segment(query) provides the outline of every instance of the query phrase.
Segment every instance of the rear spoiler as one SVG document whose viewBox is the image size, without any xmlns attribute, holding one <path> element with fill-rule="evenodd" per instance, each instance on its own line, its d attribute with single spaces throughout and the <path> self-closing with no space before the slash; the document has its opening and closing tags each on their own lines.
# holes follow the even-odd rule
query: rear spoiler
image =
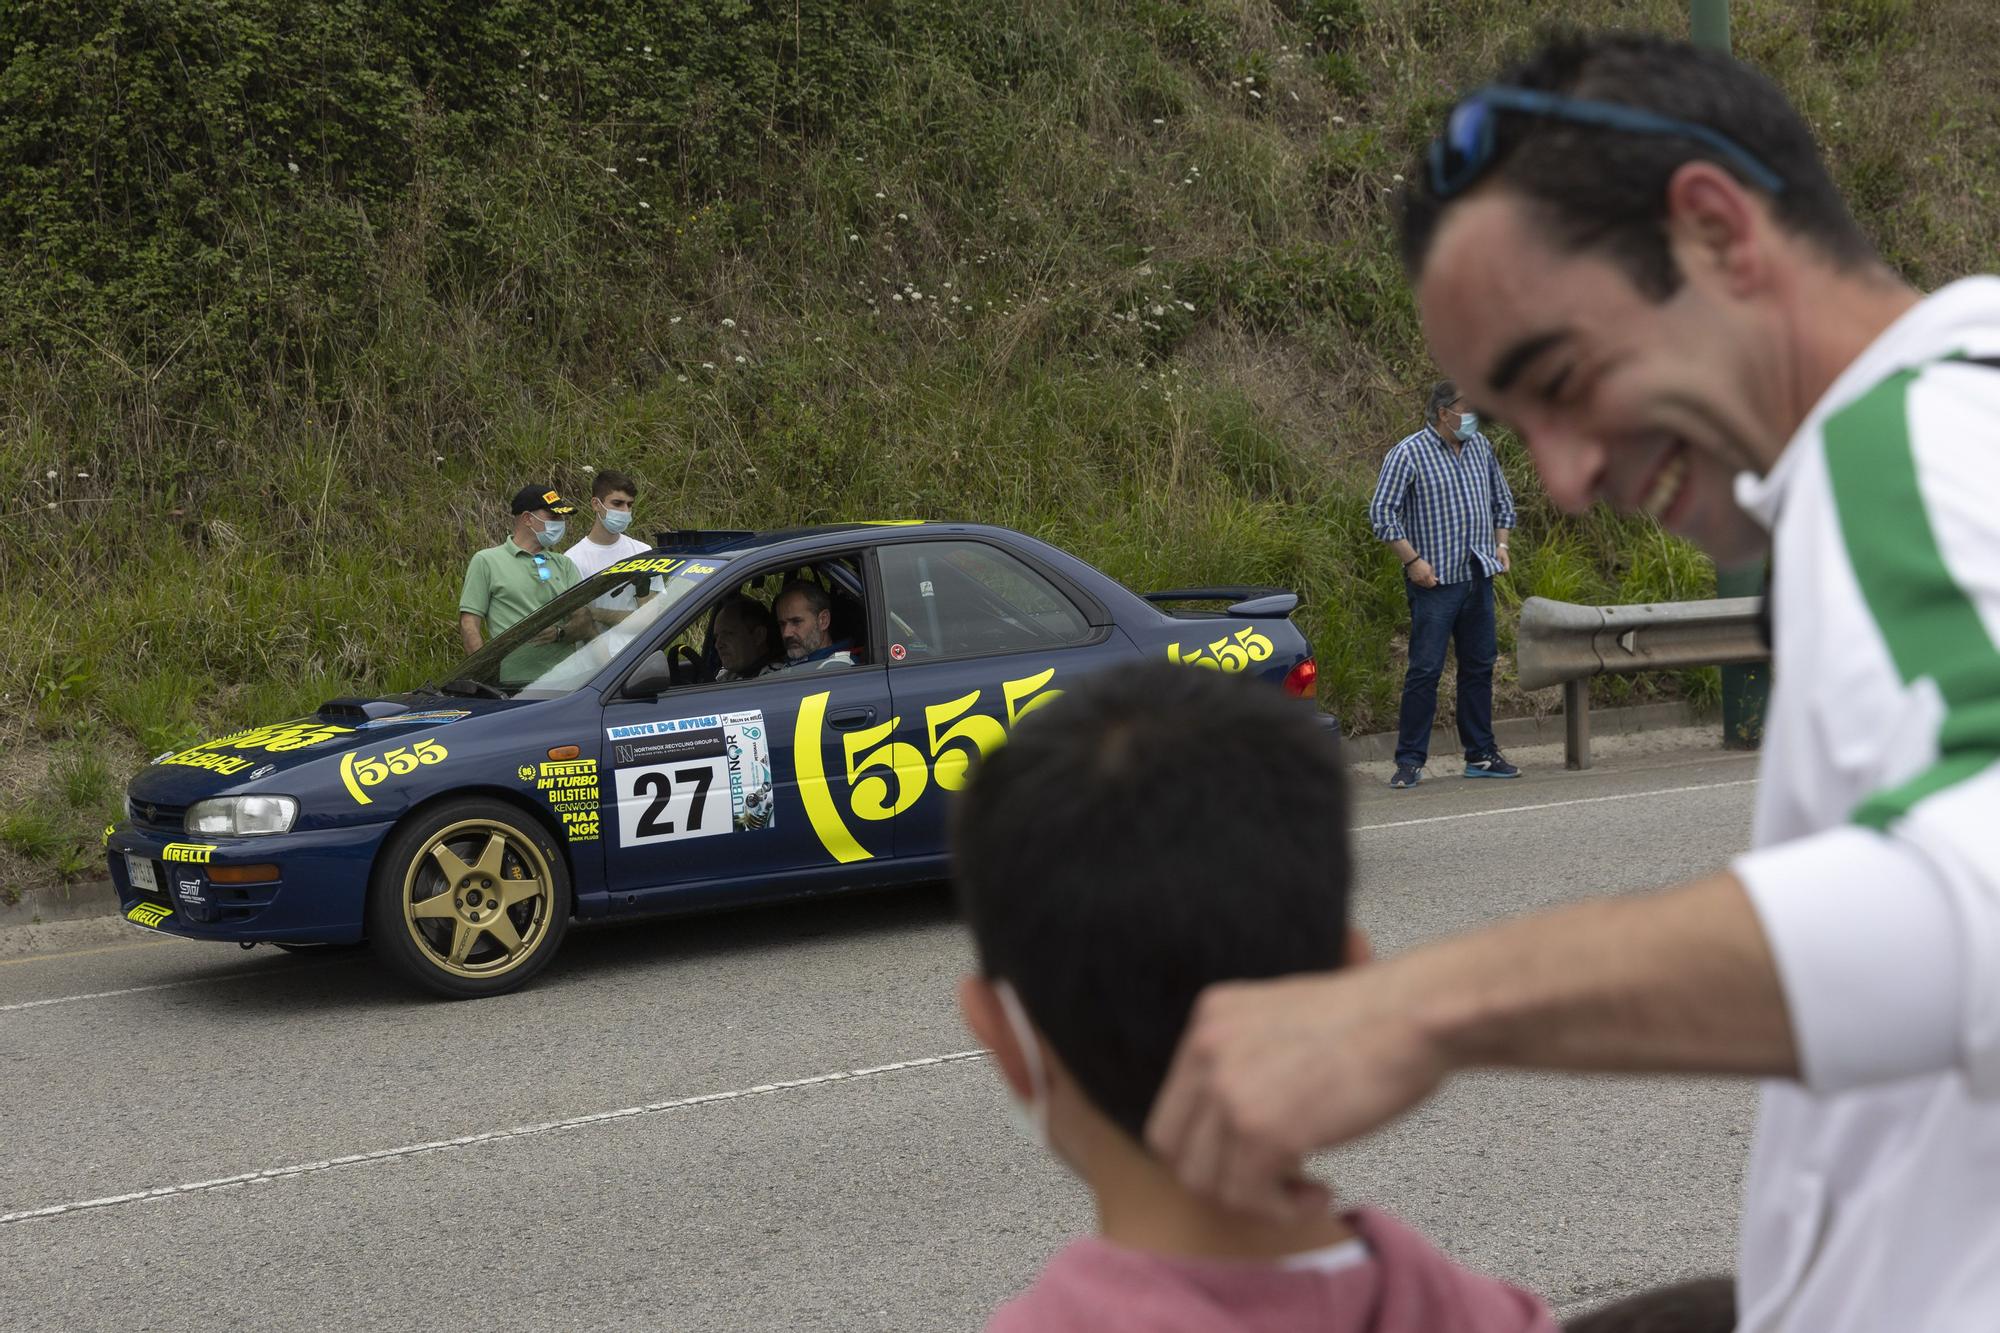
<svg viewBox="0 0 2000 1333">
<path fill-rule="evenodd" d="M 1189 589 L 1170 590 L 1143 594 L 1145 600 L 1156 605 L 1177 602 L 1223 601 L 1231 603 L 1227 609 L 1227 615 L 1254 618 L 1286 618 L 1298 607 L 1299 599 L 1295 593 L 1276 588 L 1245 586 L 1217 586 Z"/>
</svg>

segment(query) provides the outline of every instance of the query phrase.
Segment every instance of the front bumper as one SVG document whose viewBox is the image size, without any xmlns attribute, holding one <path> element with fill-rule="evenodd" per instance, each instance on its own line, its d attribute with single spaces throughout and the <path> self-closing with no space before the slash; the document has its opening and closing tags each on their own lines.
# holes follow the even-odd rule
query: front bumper
<svg viewBox="0 0 2000 1333">
<path fill-rule="evenodd" d="M 105 842 L 109 874 L 119 894 L 122 913 L 137 926 L 194 939 L 315 943 L 353 942 L 362 938 L 367 888 L 375 855 L 390 826 L 384 823 L 250 838 L 201 839 L 159 833 L 125 824 L 114 826 Z M 216 883 L 212 873 L 220 867 L 275 864 L 278 876 L 252 884 Z M 154 890 L 134 883 L 127 857 L 151 865 Z"/>
</svg>

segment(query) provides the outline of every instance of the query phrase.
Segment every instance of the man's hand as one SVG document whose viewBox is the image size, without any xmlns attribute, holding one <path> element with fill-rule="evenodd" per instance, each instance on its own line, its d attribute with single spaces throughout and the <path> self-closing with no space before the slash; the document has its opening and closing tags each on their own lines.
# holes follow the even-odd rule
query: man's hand
<svg viewBox="0 0 2000 1333">
<path fill-rule="evenodd" d="M 1507 546 L 1501 545 L 1496 548 L 1496 555 L 1500 573 L 1508 573 L 1511 569 L 1511 558 Z"/>
<path fill-rule="evenodd" d="M 1623 898 L 1591 899 L 1447 939 L 1382 962 L 1349 967 L 1337 973 L 1212 986 L 1199 998 L 1147 1127 L 1147 1142 L 1195 1193 L 1244 1212 L 1285 1219 L 1303 1217 L 1316 1203 L 1298 1178 L 1306 1154 L 1363 1136 L 1420 1103 L 1454 1070 L 1473 1067 L 1724 1073 L 1797 1078 L 1798 1053 L 1773 957 L 1745 888 L 1732 874 L 1720 874 L 1674 889 Z"/>
<path fill-rule="evenodd" d="M 1406 576 L 1416 585 L 1423 588 L 1430 588 L 1438 585 L 1438 579 L 1431 565 L 1420 557 L 1406 568 Z"/>
<path fill-rule="evenodd" d="M 1201 996 L 1147 1127 L 1147 1140 L 1190 1190 L 1239 1211 L 1278 1220 L 1297 1220 L 1325 1207 L 1325 1197 L 1300 1182 L 1301 1161 L 1308 1153 L 1365 1135 L 1430 1096 L 1448 1071 L 1445 1057 L 1420 1032 L 1397 984 L 1398 965 L 1383 963 L 1333 974 L 1213 986 Z"/>
</svg>

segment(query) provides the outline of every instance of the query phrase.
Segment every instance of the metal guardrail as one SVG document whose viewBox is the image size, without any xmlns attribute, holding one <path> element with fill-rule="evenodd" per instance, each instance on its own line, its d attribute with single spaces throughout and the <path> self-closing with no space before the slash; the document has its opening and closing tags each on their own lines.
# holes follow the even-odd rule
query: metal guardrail
<svg viewBox="0 0 2000 1333">
<path fill-rule="evenodd" d="M 1573 770 L 1591 767 L 1588 682 L 1591 676 L 1764 662 L 1769 656 L 1758 626 L 1760 598 L 1602 607 L 1583 606 L 1534 597 L 1523 602 L 1517 635 L 1516 660 L 1520 684 L 1527 689 L 1564 685 L 1566 767 Z"/>
</svg>

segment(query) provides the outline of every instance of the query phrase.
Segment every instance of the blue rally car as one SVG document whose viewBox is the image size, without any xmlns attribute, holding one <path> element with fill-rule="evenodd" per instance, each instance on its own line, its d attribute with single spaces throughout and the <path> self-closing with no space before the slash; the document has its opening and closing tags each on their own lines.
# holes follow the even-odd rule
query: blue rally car
<svg viewBox="0 0 2000 1333">
<path fill-rule="evenodd" d="M 1058 695 L 1064 682 L 1147 655 L 1264 678 L 1304 698 L 1315 694 L 1316 664 L 1290 616 L 1297 597 L 1265 588 L 1202 588 L 1139 597 L 1064 551 L 1012 531 L 976 525 L 903 523 L 774 532 L 664 533 L 657 551 L 612 565 L 493 640 L 442 683 L 394 698 L 333 700 L 308 717 L 228 735 L 157 759 L 129 784 L 126 820 L 106 833 L 110 871 L 130 922 L 189 938 L 308 947 L 366 940 L 400 974 L 445 996 L 483 996 L 519 987 L 550 960 L 573 919 L 646 914 L 941 877 L 946 867 L 947 798 L 1019 719 Z M 785 609 L 817 623 L 791 636 L 819 650 L 788 667 L 770 633 L 783 588 Z"/>
</svg>

